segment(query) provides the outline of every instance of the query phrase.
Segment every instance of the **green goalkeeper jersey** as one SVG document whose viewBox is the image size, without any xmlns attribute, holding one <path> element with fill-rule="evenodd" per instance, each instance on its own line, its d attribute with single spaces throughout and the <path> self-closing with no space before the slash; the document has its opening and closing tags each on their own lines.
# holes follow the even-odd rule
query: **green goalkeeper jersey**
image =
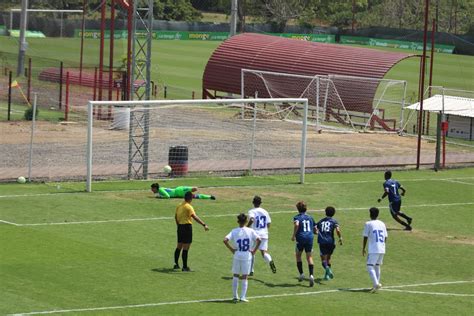
<svg viewBox="0 0 474 316">
<path fill-rule="evenodd" d="M 175 188 L 164 188 L 160 187 L 158 191 L 159 197 L 167 199 L 172 198 L 184 198 L 185 193 L 189 191 L 192 191 L 192 187 L 184 186 L 179 186 Z"/>
</svg>

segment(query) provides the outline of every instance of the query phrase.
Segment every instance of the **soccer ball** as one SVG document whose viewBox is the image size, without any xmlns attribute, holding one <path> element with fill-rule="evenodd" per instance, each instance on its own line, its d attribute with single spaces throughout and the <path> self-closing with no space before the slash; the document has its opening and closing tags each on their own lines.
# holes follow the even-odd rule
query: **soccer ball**
<svg viewBox="0 0 474 316">
<path fill-rule="evenodd" d="M 167 165 L 163 167 L 163 172 L 167 173 L 171 173 L 172 169 L 169 165 Z"/>
<path fill-rule="evenodd" d="M 26 182 L 26 181 L 25 177 L 21 176 L 17 178 L 17 182 L 21 184 L 27 183 Z"/>
</svg>

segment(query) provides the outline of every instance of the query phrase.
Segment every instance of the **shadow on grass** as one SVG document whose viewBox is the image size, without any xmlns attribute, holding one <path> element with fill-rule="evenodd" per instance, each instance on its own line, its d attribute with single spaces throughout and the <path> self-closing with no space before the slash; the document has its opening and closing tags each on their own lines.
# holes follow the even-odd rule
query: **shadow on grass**
<svg viewBox="0 0 474 316">
<path fill-rule="evenodd" d="M 166 274 L 182 272 L 181 269 L 164 268 L 154 268 L 150 270 L 153 272 L 166 273 L 168 273 Z M 185 272 L 188 273 L 190 272 Z"/>
<path fill-rule="evenodd" d="M 337 289 L 340 291 L 347 292 L 366 293 L 371 293 L 371 289 L 369 288 L 355 288 L 357 289 L 351 288 L 341 288 Z"/>
<path fill-rule="evenodd" d="M 254 277 L 248 277 L 248 280 L 251 281 L 255 282 L 260 283 L 268 287 L 274 288 L 277 287 L 287 288 L 296 287 L 309 287 L 305 285 L 307 283 L 298 282 L 300 283 L 283 283 L 277 284 L 263 281 Z M 221 278 L 224 280 L 231 280 L 234 278 L 225 276 Z"/>
</svg>

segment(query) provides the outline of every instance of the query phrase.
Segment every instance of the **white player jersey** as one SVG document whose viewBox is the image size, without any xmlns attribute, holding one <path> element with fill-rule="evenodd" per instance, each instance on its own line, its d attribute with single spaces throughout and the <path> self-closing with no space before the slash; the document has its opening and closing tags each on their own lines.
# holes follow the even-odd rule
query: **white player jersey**
<svg viewBox="0 0 474 316">
<path fill-rule="evenodd" d="M 271 222 L 271 218 L 268 212 L 264 209 L 260 207 L 256 208 L 253 208 L 248 211 L 248 217 L 253 219 L 253 222 L 251 227 L 255 230 L 259 237 L 264 239 L 268 239 L 268 226 Z"/>
<path fill-rule="evenodd" d="M 259 238 L 255 231 L 247 227 L 239 227 L 232 230 L 225 238 L 229 240 L 237 250 L 234 254 L 234 259 L 241 260 L 250 260 L 252 256 L 250 251 L 255 247 L 256 242 L 257 238 Z"/>
<path fill-rule="evenodd" d="M 364 237 L 368 237 L 368 254 L 374 253 L 378 253 L 385 254 L 385 240 L 388 236 L 385 224 L 379 220 L 366 221 L 363 234 Z"/>
</svg>

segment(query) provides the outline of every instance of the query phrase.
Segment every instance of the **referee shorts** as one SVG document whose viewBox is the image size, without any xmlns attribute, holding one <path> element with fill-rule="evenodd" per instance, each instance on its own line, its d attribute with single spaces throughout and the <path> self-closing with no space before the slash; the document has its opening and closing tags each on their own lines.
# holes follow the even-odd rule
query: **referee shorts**
<svg viewBox="0 0 474 316">
<path fill-rule="evenodd" d="M 178 243 L 184 243 L 188 244 L 192 243 L 192 235 L 193 237 L 192 229 L 192 224 L 178 224 L 177 229 L 177 239 Z"/>
</svg>

